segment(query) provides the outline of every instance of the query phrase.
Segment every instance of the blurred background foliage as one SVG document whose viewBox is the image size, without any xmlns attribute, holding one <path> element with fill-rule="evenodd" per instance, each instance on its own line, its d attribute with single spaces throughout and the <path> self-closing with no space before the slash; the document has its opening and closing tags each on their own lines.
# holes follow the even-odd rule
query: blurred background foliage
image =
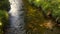
<svg viewBox="0 0 60 34">
<path fill-rule="evenodd" d="M 4 32 L 9 22 L 8 19 L 9 15 L 8 17 L 8 12 L 10 8 L 10 5 L 8 0 L 0 0 L 0 34 L 4 34 Z"/>
<path fill-rule="evenodd" d="M 25 10 L 25 17 L 26 29 L 27 29 L 26 33 L 29 34 L 60 34 L 59 31 L 60 33 L 60 25 L 58 27 L 58 24 L 60 24 L 60 4 L 60 0 L 23 0 L 23 1 L 25 5 L 24 4 Z M 50 23 L 51 28 L 52 27 L 51 29 L 49 26 L 50 25 L 46 23 Z M 42 24 L 42 25 L 41 26 L 41 24 Z M 53 26 L 51 26 L 51 25 L 52 25 Z"/>
<path fill-rule="evenodd" d="M 0 10 L 9 10 L 10 9 L 9 5 L 10 6 L 9 0 L 0 0 Z"/>
</svg>

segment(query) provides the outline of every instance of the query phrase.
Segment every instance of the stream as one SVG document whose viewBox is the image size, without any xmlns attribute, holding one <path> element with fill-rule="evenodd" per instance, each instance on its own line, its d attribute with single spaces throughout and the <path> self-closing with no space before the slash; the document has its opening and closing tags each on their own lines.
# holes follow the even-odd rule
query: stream
<svg viewBox="0 0 60 34">
<path fill-rule="evenodd" d="M 7 33 L 5 34 L 25 34 L 24 24 L 25 26 L 24 19 L 24 14 L 23 16 L 24 12 L 25 11 L 21 11 L 23 3 L 22 4 L 22 0 L 9 0 L 11 9 L 10 10 L 8 13 L 10 14 L 10 20 L 9 18 L 10 22 L 10 28 L 9 28 Z"/>
</svg>

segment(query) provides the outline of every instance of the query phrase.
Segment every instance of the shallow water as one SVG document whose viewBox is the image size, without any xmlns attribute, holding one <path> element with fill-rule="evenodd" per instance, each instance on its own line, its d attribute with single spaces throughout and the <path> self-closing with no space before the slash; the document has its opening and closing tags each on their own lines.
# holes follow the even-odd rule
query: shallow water
<svg viewBox="0 0 60 34">
<path fill-rule="evenodd" d="M 22 7 L 22 0 L 9 0 L 11 9 L 10 10 L 9 12 L 10 16 L 10 27 L 7 33 L 8 34 L 25 34 L 24 25 L 25 25 L 24 22 L 24 15 L 22 15 L 24 11 L 21 11 Z"/>
</svg>

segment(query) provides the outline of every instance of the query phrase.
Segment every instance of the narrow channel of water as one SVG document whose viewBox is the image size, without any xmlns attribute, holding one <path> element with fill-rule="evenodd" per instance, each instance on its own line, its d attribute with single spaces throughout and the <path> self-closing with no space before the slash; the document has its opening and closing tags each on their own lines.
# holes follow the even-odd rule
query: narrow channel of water
<svg viewBox="0 0 60 34">
<path fill-rule="evenodd" d="M 25 34 L 25 33 L 24 24 L 25 26 L 24 19 L 24 14 L 23 16 L 24 12 L 25 11 L 21 11 L 23 3 L 22 0 L 9 0 L 11 9 L 10 10 L 9 12 L 10 16 L 10 27 L 8 31 L 10 31 L 6 34 Z"/>
</svg>

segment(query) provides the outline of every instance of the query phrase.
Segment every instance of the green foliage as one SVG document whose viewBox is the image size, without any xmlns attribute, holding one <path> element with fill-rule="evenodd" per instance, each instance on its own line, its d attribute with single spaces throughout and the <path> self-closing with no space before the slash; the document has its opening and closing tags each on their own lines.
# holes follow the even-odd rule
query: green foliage
<svg viewBox="0 0 60 34">
<path fill-rule="evenodd" d="M 9 10 L 11 8 L 9 7 L 10 5 L 8 1 L 9 0 L 0 0 L 0 10 Z"/>
<path fill-rule="evenodd" d="M 45 14 L 46 14 L 50 11 L 53 18 L 55 18 L 60 17 L 59 13 L 60 15 L 60 0 L 28 0 L 30 4 L 32 4 L 37 7 L 41 7 Z"/>
<path fill-rule="evenodd" d="M 58 20 L 58 22 L 60 22 L 60 0 L 28 0 L 29 3 L 26 2 L 25 5 L 26 5 L 26 10 L 28 11 L 26 12 L 26 17 L 27 19 L 25 20 L 27 22 L 27 27 L 26 28 L 27 28 L 27 31 L 28 33 L 27 34 L 44 34 L 46 31 L 48 29 L 48 32 L 47 33 L 49 32 L 49 34 L 52 34 L 53 33 L 53 34 L 57 34 L 57 33 L 55 33 L 56 30 L 58 32 L 59 30 L 56 29 L 60 29 L 56 27 L 55 29 L 56 21 L 52 20 L 55 19 L 56 20 L 57 18 L 59 18 Z M 40 27 L 40 24 L 47 23 L 48 22 L 49 23 L 49 20 L 51 20 L 51 23 L 53 23 L 54 24 L 54 28 L 52 28 L 54 30 L 52 31 L 47 28 L 45 29 L 44 27 Z M 50 18 L 50 19 L 46 19 L 45 16 L 46 15 L 46 17 Z M 40 10 L 40 6 L 42 10 Z M 35 2 L 38 1 L 38 2 Z M 48 16 L 47 16 L 48 13 Z M 32 5 L 34 5 L 32 6 Z M 36 8 L 36 7 L 38 7 Z M 30 33 L 30 32 L 32 32 Z M 30 4 L 29 4 L 30 3 Z M 34 6 L 34 7 L 33 7 Z M 32 7 L 32 8 L 31 7 Z M 38 8 L 38 9 L 37 9 Z M 43 13 L 42 13 L 43 12 Z M 49 17 L 48 17 L 49 16 Z M 50 24 L 51 25 L 51 24 Z M 50 31 L 50 32 L 49 32 Z M 54 32 L 54 33 L 53 32 Z M 59 34 L 60 34 L 60 33 Z"/>
<path fill-rule="evenodd" d="M 2 33 L 4 27 L 7 26 L 8 22 L 8 14 L 6 10 L 0 10 L 0 29 L 1 31 L 0 32 Z"/>
<path fill-rule="evenodd" d="M 5 32 L 3 31 L 4 27 L 6 27 L 8 24 L 8 15 L 7 11 L 10 9 L 10 5 L 8 0 L 0 0 L 0 34 L 3 34 Z"/>
<path fill-rule="evenodd" d="M 43 0 L 28 0 L 29 3 L 35 5 L 33 6 L 39 7 L 41 5 L 41 1 Z"/>
</svg>

